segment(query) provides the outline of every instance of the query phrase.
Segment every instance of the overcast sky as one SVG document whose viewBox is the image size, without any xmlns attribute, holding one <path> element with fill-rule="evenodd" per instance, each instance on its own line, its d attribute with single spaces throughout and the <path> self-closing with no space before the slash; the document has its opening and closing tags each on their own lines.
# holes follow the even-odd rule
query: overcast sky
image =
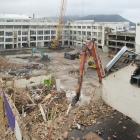
<svg viewBox="0 0 140 140">
<path fill-rule="evenodd" d="M 127 18 L 135 22 L 140 22 L 140 0 L 67 0 L 67 8 L 66 15 L 80 15 L 80 16 L 92 14 L 119 14 L 126 18 Z M 61 1 L 62 0 L 0 0 L 0 13 L 11 14 L 9 13 L 16 14 L 22 14 L 30 16 L 32 16 L 33 12 L 38 17 L 54 16 L 58 16 L 59 9 Z"/>
</svg>

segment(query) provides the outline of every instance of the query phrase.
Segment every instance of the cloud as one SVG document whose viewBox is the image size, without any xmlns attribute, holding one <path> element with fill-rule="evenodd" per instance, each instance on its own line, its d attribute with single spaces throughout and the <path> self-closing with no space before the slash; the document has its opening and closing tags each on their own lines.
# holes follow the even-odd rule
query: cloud
<svg viewBox="0 0 140 140">
<path fill-rule="evenodd" d="M 113 0 L 67 0 L 67 15 L 79 15 L 98 14 L 120 14 L 131 19 L 134 19 L 135 21 L 139 19 L 139 14 L 136 12 L 139 12 L 140 14 L 140 0 L 115 0 L 117 1 Z M 34 13 L 38 16 L 58 16 L 61 0 L 0 0 L 1 4 L 0 5 L 0 13 L 9 13 L 22 14 L 26 14 L 30 16 Z"/>
</svg>

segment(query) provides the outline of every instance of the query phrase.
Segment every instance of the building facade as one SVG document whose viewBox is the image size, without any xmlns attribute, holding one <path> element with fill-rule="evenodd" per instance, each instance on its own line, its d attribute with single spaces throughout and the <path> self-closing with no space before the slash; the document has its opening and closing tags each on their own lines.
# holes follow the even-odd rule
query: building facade
<svg viewBox="0 0 140 140">
<path fill-rule="evenodd" d="M 95 40 L 97 44 L 98 47 L 103 49 L 103 51 L 107 51 L 108 50 L 105 45 L 105 41 L 106 37 L 105 36 L 108 31 L 109 28 L 111 31 L 112 32 L 120 31 L 129 30 L 129 23 L 127 22 L 109 22 L 95 22 L 92 20 L 84 20 L 82 21 L 75 21 L 70 23 L 70 39 L 69 37 L 70 42 L 70 46 L 78 47 L 82 47 L 83 43 L 84 45 L 87 40 Z"/>
<path fill-rule="evenodd" d="M 135 31 L 119 32 L 118 31 L 113 33 L 111 32 L 106 34 L 106 40 L 105 38 L 106 42 L 105 46 L 108 48 L 108 51 L 116 51 L 116 52 L 122 48 L 122 47 L 126 46 L 130 49 L 136 50 L 135 49 L 135 38 L 136 34 Z"/>
<path fill-rule="evenodd" d="M 136 27 L 136 52 L 139 53 L 140 53 L 140 23 L 138 23 Z"/>
<path fill-rule="evenodd" d="M 56 35 L 56 24 L 54 23 L 43 22 L 26 20 L 13 20 L 15 21 L 5 22 L 0 22 L 0 49 L 13 49 L 20 48 L 37 47 L 35 46 L 41 47 L 48 46 L 50 41 L 50 40 L 54 39 Z"/>
<path fill-rule="evenodd" d="M 0 18 L 0 50 L 7 49 L 18 49 L 22 48 L 41 47 L 49 47 L 51 43 L 51 41 L 56 37 L 57 31 L 56 33 L 57 27 L 57 22 L 48 22 L 47 20 L 35 19 L 25 18 L 27 19 L 23 19 L 17 18 L 19 19 L 13 18 Z M 103 51 L 106 51 L 107 49 L 105 45 L 105 40 L 106 30 L 109 28 L 112 32 L 128 30 L 129 28 L 129 23 L 127 22 L 107 23 L 97 22 L 87 20 L 85 21 L 79 21 L 67 22 L 64 27 L 64 30 L 62 34 L 62 43 L 64 47 L 82 47 L 84 43 L 88 40 L 92 40 L 93 38 L 96 42 L 98 47 L 103 49 Z"/>
</svg>

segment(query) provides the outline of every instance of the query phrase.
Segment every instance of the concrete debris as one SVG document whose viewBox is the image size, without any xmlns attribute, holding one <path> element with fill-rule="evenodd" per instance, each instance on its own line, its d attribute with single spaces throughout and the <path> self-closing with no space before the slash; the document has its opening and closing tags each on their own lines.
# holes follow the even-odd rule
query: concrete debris
<svg viewBox="0 0 140 140">
<path fill-rule="evenodd" d="M 137 135 L 137 139 L 140 139 L 140 135 Z"/>
<path fill-rule="evenodd" d="M 68 131 L 66 131 L 65 133 L 64 131 L 63 137 L 65 140 L 68 139 Z"/>
<path fill-rule="evenodd" d="M 43 108 L 41 104 L 38 105 L 38 106 L 41 112 L 44 122 L 46 122 L 47 121 L 46 116 L 46 115 Z"/>
<path fill-rule="evenodd" d="M 41 84 L 39 85 L 34 87 L 30 89 L 23 90 L 13 89 L 9 89 L 8 93 L 10 97 L 14 91 L 15 93 L 15 104 L 19 112 L 23 117 L 21 121 L 22 121 L 25 126 L 26 129 L 30 129 L 31 133 L 29 133 L 29 136 L 38 139 L 44 139 L 49 138 L 53 140 L 61 134 L 62 137 L 66 139 L 66 134 L 62 135 L 64 130 L 65 131 L 71 129 L 77 129 L 82 130 L 82 126 L 89 126 L 95 123 L 96 123 L 97 118 L 101 118 L 111 113 L 111 108 L 102 103 L 97 103 L 100 105 L 94 104 L 92 101 L 90 104 L 76 108 L 73 110 L 71 112 L 67 117 L 66 113 L 68 108 L 69 103 L 65 92 L 58 92 L 54 87 L 56 86 L 52 85 L 50 89 L 45 85 Z"/>
<path fill-rule="evenodd" d="M 96 134 L 92 132 L 90 132 L 84 136 L 83 140 L 104 140 L 101 138 Z"/>
<path fill-rule="evenodd" d="M 93 70 L 88 70 L 89 74 L 85 75 L 82 90 L 82 95 L 79 102 L 75 107 L 71 107 L 70 103 L 73 96 L 75 96 L 75 92 L 77 80 L 79 73 L 79 61 L 81 60 L 76 59 L 72 61 L 64 58 L 64 53 L 59 52 L 54 52 L 51 54 L 50 52 L 51 59 L 48 66 L 48 61 L 42 62 L 38 61 L 38 57 L 24 56 L 9 56 L 10 59 L 0 57 L 0 80 L 1 84 L 0 85 L 1 89 L 5 91 L 9 97 L 13 100 L 18 111 L 21 116 L 21 120 L 20 121 L 24 131 L 27 131 L 27 135 L 23 138 L 27 138 L 37 140 L 55 140 L 60 139 L 64 140 L 75 139 L 74 137 L 70 137 L 70 132 L 74 130 L 81 131 L 83 132 L 86 128 L 97 123 L 100 125 L 98 121 L 104 118 L 108 117 L 113 118 L 113 109 L 105 104 L 101 99 L 101 92 L 95 89 L 101 88 L 98 82 L 96 72 Z M 91 132 L 84 136 L 83 139 L 88 140 L 103 140 L 99 137 L 103 135 L 103 130 L 99 130 L 95 133 Z M 108 140 L 113 137 L 115 139 L 117 136 L 113 132 L 113 136 L 108 137 Z M 11 134 L 7 131 L 7 139 L 10 139 Z M 121 125 L 122 121 L 120 117 L 120 121 L 117 121 L 118 125 Z M 123 129 L 127 129 L 128 127 L 124 126 Z M 137 135 L 137 139 L 139 139 L 139 135 Z M 22 65 L 23 60 L 25 62 Z"/>
</svg>

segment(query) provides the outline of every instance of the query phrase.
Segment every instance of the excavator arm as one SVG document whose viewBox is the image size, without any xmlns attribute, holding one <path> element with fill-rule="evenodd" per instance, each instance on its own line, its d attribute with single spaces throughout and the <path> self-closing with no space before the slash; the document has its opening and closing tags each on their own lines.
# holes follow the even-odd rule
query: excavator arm
<svg viewBox="0 0 140 140">
<path fill-rule="evenodd" d="M 80 67 L 79 72 L 78 85 L 76 91 L 76 96 L 73 98 L 72 102 L 72 106 L 74 106 L 79 100 L 81 94 L 81 90 L 82 86 L 84 73 L 85 65 L 87 61 L 87 57 L 93 57 L 94 61 L 95 61 L 97 74 L 98 74 L 99 82 L 102 83 L 102 79 L 105 75 L 104 69 L 103 69 L 100 57 L 99 56 L 97 51 L 95 42 L 93 41 L 91 41 L 87 43 L 83 49 L 83 50 L 80 56 Z"/>
</svg>

